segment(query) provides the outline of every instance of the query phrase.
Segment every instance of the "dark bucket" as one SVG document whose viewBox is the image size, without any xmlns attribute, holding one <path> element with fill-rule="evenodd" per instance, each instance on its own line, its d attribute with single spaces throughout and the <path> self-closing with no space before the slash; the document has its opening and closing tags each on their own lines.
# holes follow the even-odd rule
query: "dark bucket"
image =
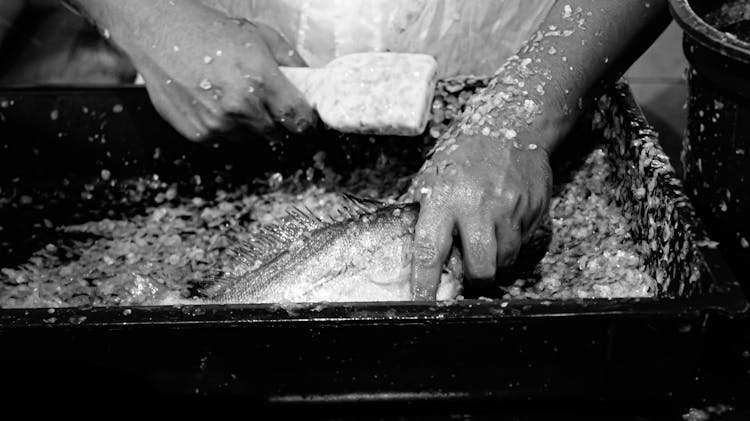
<svg viewBox="0 0 750 421">
<path fill-rule="evenodd" d="M 670 0 L 672 14 L 684 31 L 683 48 L 690 65 L 689 74 L 688 125 L 682 153 L 686 189 L 712 237 L 720 243 L 720 249 L 747 290 L 750 286 L 750 271 L 745 263 L 750 262 L 750 170 L 750 0 Z"/>
</svg>

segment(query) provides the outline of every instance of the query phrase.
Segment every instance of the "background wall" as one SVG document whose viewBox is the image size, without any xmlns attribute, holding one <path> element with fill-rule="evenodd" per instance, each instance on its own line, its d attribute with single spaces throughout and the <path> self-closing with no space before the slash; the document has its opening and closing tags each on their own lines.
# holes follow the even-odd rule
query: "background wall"
<svg viewBox="0 0 750 421">
<path fill-rule="evenodd" d="M 682 170 L 679 158 L 683 134 L 686 126 L 687 112 L 685 105 L 687 98 L 687 82 L 684 75 L 687 64 L 682 48 L 682 30 L 673 22 L 669 27 L 647 52 L 629 69 L 625 76 L 630 84 L 636 99 L 644 111 L 649 121 L 659 133 L 665 151 L 669 156 L 678 173 L 682 176 Z"/>
</svg>

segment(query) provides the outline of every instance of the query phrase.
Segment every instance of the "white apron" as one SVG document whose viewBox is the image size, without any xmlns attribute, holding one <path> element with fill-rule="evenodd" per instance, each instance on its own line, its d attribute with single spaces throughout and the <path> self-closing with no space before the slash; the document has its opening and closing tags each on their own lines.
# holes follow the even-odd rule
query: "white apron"
<svg viewBox="0 0 750 421">
<path fill-rule="evenodd" d="M 440 66 L 439 77 L 449 77 L 459 75 L 491 75 L 507 58 L 513 54 L 538 26 L 553 5 L 554 0 L 205 0 L 205 3 L 217 8 L 231 16 L 262 22 L 274 28 L 286 37 L 310 67 L 320 67 L 339 56 L 357 52 L 382 51 L 421 53 L 430 54 L 436 58 Z"/>
</svg>

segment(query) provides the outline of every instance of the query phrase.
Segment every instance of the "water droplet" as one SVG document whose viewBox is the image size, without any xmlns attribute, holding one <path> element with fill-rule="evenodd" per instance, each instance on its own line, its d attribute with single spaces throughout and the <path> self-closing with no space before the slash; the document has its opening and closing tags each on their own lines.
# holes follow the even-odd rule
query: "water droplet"
<svg viewBox="0 0 750 421">
<path fill-rule="evenodd" d="M 557 51 L 554 46 L 553 46 L 549 48 L 548 52 L 551 56 L 552 55 L 556 54 Z"/>
<path fill-rule="evenodd" d="M 119 113 L 123 111 L 123 106 L 120 104 L 115 104 L 113 107 L 113 112 L 115 113 Z"/>
<path fill-rule="evenodd" d="M 218 57 L 222 56 L 223 53 L 222 50 L 217 50 L 216 52 L 216 56 Z"/>
<path fill-rule="evenodd" d="M 213 58 L 207 55 L 203 58 L 203 62 L 206 64 L 210 64 L 213 60 Z"/>
<path fill-rule="evenodd" d="M 569 19 L 572 14 L 572 9 L 570 5 L 568 4 L 566 4 L 563 9 L 563 18 L 567 19 L 568 17 Z"/>
<path fill-rule="evenodd" d="M 250 86 L 249 88 L 248 86 L 248 92 L 250 93 L 254 93 L 255 90 L 254 87 Z"/>
<path fill-rule="evenodd" d="M 529 150 L 536 150 L 538 147 L 538 145 L 531 143 L 533 144 L 529 144 L 528 147 Z"/>
<path fill-rule="evenodd" d="M 179 46 L 175 45 L 173 47 L 173 51 L 175 52 L 179 52 L 180 49 Z"/>
<path fill-rule="evenodd" d="M 210 90 L 212 87 L 212 85 L 210 81 L 206 78 L 205 78 L 201 80 L 199 84 L 199 87 L 204 90 Z"/>
<path fill-rule="evenodd" d="M 52 110 L 50 114 L 50 119 L 53 120 L 53 121 L 58 119 L 59 115 L 59 111 L 57 110 Z"/>
<path fill-rule="evenodd" d="M 103 32 L 103 36 L 105 39 L 109 39 L 110 37 L 110 32 L 109 30 L 105 28 Z"/>
</svg>

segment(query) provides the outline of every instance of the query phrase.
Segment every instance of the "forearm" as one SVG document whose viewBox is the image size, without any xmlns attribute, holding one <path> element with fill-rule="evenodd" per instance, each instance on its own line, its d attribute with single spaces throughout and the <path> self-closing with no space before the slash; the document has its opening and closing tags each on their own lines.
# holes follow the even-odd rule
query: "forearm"
<svg viewBox="0 0 750 421">
<path fill-rule="evenodd" d="M 105 37 L 111 37 L 114 42 L 131 54 L 137 54 L 138 49 L 143 49 L 149 46 L 163 45 L 173 40 L 163 39 L 165 32 L 158 30 L 166 25 L 175 25 L 174 21 L 206 7 L 198 0 L 63 0 L 64 3 L 97 25 L 101 30 Z M 179 48 L 177 43 L 180 34 L 175 34 L 175 45 Z"/>
<path fill-rule="evenodd" d="M 651 44 L 670 22 L 666 0 L 559 0 L 553 7 L 539 29 L 525 44 L 497 73 L 488 90 L 475 99 L 467 114 L 476 114 L 463 123 L 461 130 L 470 135 L 481 133 L 495 135 L 520 148 L 553 150 L 572 127 L 579 116 L 605 86 L 618 78 Z M 514 136 L 525 127 L 533 124 L 536 133 L 533 139 Z"/>
<path fill-rule="evenodd" d="M 550 79 L 549 94 L 551 117 L 553 126 L 568 131 L 592 100 L 601 94 L 604 87 L 617 80 L 666 28 L 670 19 L 666 0 L 562 0 L 557 2 L 545 20 L 541 29 L 541 39 L 537 42 L 531 41 L 518 55 L 531 58 L 541 74 L 547 73 Z M 548 148 L 552 149 L 556 146 L 554 141 Z M 549 138 L 559 140 L 558 135 Z"/>
</svg>

